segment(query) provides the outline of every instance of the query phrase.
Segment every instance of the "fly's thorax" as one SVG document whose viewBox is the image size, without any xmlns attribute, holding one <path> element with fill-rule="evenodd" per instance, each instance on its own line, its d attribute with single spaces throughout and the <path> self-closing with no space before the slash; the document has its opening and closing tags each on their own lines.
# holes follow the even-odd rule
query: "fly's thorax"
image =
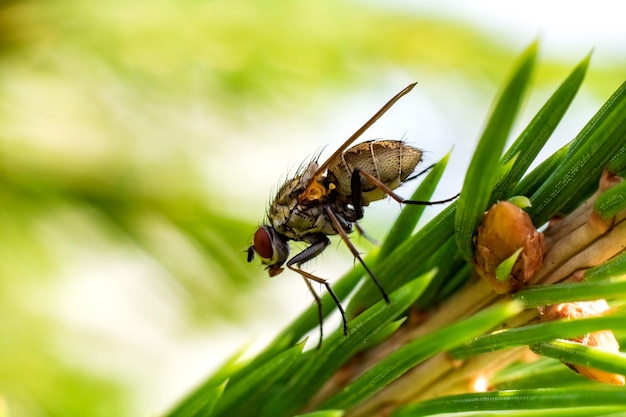
<svg viewBox="0 0 626 417">
<path fill-rule="evenodd" d="M 322 233 L 328 235 L 333 235 L 337 233 L 333 228 L 332 223 L 324 211 L 322 203 L 308 206 L 296 205 L 292 207 L 282 206 L 273 206 L 275 212 L 270 211 L 269 217 L 272 224 L 276 231 L 286 236 L 292 240 L 301 241 L 312 235 Z"/>
<path fill-rule="evenodd" d="M 348 149 L 328 165 L 328 178 L 337 188 L 337 192 L 340 197 L 347 200 L 352 195 L 351 184 L 352 173 L 357 169 L 362 172 L 367 172 L 392 189 L 397 188 L 415 169 L 417 165 L 421 162 L 422 152 L 418 149 L 396 140 L 379 140 L 360 143 Z M 373 183 L 361 175 L 361 189 L 363 193 L 363 205 L 384 198 L 385 194 L 376 187 Z"/>
<path fill-rule="evenodd" d="M 276 196 L 270 205 L 268 212 L 268 217 L 272 224 L 281 223 L 285 221 L 285 220 L 295 208 L 297 204 L 297 197 L 300 192 L 300 177 L 296 177 L 286 182 L 279 190 Z"/>
<path fill-rule="evenodd" d="M 326 204 L 335 214 L 343 228 L 349 234 L 352 230 L 352 223 L 356 221 L 356 215 L 353 210 L 346 205 L 339 201 L 331 201 L 326 203 L 320 202 L 316 204 L 306 205 L 294 204 L 286 205 L 274 204 L 272 205 L 268 216 L 272 226 L 276 231 L 292 240 L 299 241 L 306 241 L 312 236 L 318 234 L 333 235 L 337 234 L 332 222 L 324 210 Z"/>
<path fill-rule="evenodd" d="M 295 177 L 285 182 L 281 187 L 277 193 L 271 206 L 278 205 L 292 206 L 296 204 L 298 195 L 303 188 L 301 186 L 301 177 Z"/>
<path fill-rule="evenodd" d="M 299 169 L 295 176 L 285 181 L 285 183 L 281 185 L 271 205 L 280 204 L 290 206 L 296 203 L 298 196 L 306 189 L 319 165 L 316 160 L 306 165 L 306 167 Z"/>
<path fill-rule="evenodd" d="M 318 184 L 323 191 L 319 198 L 309 200 L 299 201 L 299 197 L 305 191 L 312 181 L 318 181 L 313 177 L 319 166 L 317 162 L 313 161 L 307 165 L 305 169 L 300 170 L 300 174 L 285 182 L 280 188 L 268 211 L 268 218 L 272 226 L 276 231 L 292 240 L 302 241 L 307 239 L 311 236 L 320 233 L 328 235 L 333 235 L 337 233 L 334 229 L 330 220 L 324 210 L 324 205 L 332 203 L 332 191 L 326 188 L 326 177 L 320 177 Z"/>
</svg>

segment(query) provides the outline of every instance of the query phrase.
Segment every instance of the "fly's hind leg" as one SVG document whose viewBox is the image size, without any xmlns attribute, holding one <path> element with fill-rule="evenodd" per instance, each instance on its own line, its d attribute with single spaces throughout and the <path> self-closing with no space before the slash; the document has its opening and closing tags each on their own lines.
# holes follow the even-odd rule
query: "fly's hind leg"
<svg viewBox="0 0 626 417">
<path fill-rule="evenodd" d="M 398 195 L 390 188 L 376 177 L 366 171 L 354 170 L 352 177 L 353 182 L 357 181 L 360 188 L 360 175 L 362 175 L 370 181 L 377 187 L 396 201 L 402 204 L 425 205 L 434 205 L 446 203 L 452 201 L 457 198 L 461 194 L 459 194 L 447 199 L 435 201 L 428 201 L 408 200 L 404 199 Z M 356 184 L 352 184 L 352 190 L 354 191 Z M 361 208 L 361 214 L 362 212 L 362 201 L 360 202 Z M 416 175 L 421 175 L 424 171 Z M 409 179 L 413 179 L 417 177 L 415 176 Z M 355 208 L 355 211 L 359 212 Z"/>
<path fill-rule="evenodd" d="M 310 281 L 314 281 L 324 285 L 326 289 L 334 301 L 342 317 L 343 329 L 344 335 L 348 335 L 347 320 L 345 312 L 338 298 L 327 281 L 301 269 L 301 264 L 310 260 L 318 255 L 330 244 L 330 240 L 324 235 L 319 235 L 319 239 L 301 252 L 296 255 L 289 260 L 286 265 L 288 268 L 301 275 L 305 281 L 309 290 L 313 295 L 318 307 L 318 316 L 320 327 L 320 336 L 317 349 L 320 349 L 323 338 L 323 314 L 322 303 L 320 298 L 313 288 Z"/>
<path fill-rule="evenodd" d="M 436 166 L 436 164 L 431 164 L 431 165 L 421 171 L 420 172 L 405 179 L 403 182 L 407 182 L 415 179 L 426 173 Z"/>
</svg>

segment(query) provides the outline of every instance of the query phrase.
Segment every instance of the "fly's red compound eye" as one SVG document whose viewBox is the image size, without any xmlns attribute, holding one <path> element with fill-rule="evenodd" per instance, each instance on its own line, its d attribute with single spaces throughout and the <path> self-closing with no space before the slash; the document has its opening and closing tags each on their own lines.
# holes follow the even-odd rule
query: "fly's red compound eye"
<svg viewBox="0 0 626 417">
<path fill-rule="evenodd" d="M 261 258 L 268 259 L 273 259 L 274 252 L 271 237 L 269 233 L 265 227 L 260 227 L 255 233 L 254 237 L 253 242 L 254 249 Z"/>
</svg>

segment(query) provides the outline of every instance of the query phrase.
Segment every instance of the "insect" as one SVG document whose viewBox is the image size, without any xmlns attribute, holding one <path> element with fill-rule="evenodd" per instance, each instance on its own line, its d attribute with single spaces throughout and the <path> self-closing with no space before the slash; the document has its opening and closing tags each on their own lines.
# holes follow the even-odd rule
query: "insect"
<svg viewBox="0 0 626 417">
<path fill-rule="evenodd" d="M 283 265 L 302 276 L 317 304 L 320 327 L 319 348 L 323 337 L 323 319 L 321 299 L 311 286 L 311 281 L 322 284 L 332 297 L 342 317 L 344 335 L 348 334 L 346 315 L 340 301 L 326 280 L 302 269 L 301 265 L 319 255 L 330 243 L 328 236 L 339 234 L 354 256 L 362 265 L 380 291 L 385 301 L 389 304 L 389 298 L 380 282 L 365 263 L 347 235 L 355 228 L 361 230 L 357 223 L 364 215 L 363 208 L 373 202 L 389 196 L 400 203 L 426 205 L 445 203 L 455 198 L 432 202 L 406 200 L 392 192 L 401 184 L 420 175 L 410 177 L 422 158 L 422 151 L 397 140 L 382 140 L 368 141 L 349 147 L 359 137 L 403 96 L 412 90 L 417 83 L 413 83 L 398 93 L 351 136 L 326 160 L 320 164 L 316 158 L 300 169 L 298 173 L 282 185 L 270 206 L 267 215 L 267 223 L 259 227 L 254 235 L 253 244 L 247 249 L 247 259 L 250 263 L 257 254 L 272 278 L 284 270 Z M 309 246 L 289 259 L 289 240 L 305 242 Z"/>
</svg>

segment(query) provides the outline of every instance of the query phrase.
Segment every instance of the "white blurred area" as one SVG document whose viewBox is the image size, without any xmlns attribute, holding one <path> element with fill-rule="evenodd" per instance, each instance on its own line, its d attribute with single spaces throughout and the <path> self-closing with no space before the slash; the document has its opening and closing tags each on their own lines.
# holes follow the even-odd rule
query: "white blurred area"
<svg viewBox="0 0 626 417">
<path fill-rule="evenodd" d="M 504 45 L 523 44 L 534 38 L 541 39 L 541 48 L 545 56 L 567 59 L 577 59 L 591 49 L 596 48 L 594 55 L 596 60 L 613 60 L 615 54 L 623 55 L 625 39 L 622 17 L 626 6 L 610 0 L 600 0 L 592 2 L 577 0 L 570 1 L 560 0 L 547 2 L 539 0 L 530 0 L 522 2 L 503 2 L 496 0 L 480 0 L 469 2 L 461 0 L 444 0 L 435 2 L 403 0 L 392 0 L 385 3 L 386 6 L 463 22 L 473 26 L 477 26 L 494 35 L 493 39 L 500 42 Z M 377 2 L 368 1 L 371 5 Z"/>
<path fill-rule="evenodd" d="M 62 285 L 45 296 L 55 298 L 59 308 L 59 319 L 78 330 L 82 340 L 69 340 L 62 348 L 73 352 L 77 361 L 89 362 L 108 373 L 118 373 L 137 394 L 136 410 L 143 415 L 160 415 L 201 382 L 232 354 L 247 346 L 261 346 L 314 302 L 300 277 L 288 271 L 270 280 L 259 264 L 258 279 L 266 281 L 253 293 L 241 295 L 254 311 L 246 321 L 238 324 L 225 320 L 207 329 L 193 331 L 165 306 L 166 289 L 159 286 L 159 268 L 136 253 L 116 252 L 102 256 L 83 257 L 80 263 L 73 265 Z M 426 67 L 422 73 L 409 73 L 401 69 L 390 70 L 374 83 L 357 87 L 351 92 L 320 91 L 303 107 L 294 109 L 285 102 L 286 117 L 270 112 L 246 115 L 247 124 L 239 126 L 224 124 L 218 128 L 230 136 L 220 148 L 206 155 L 206 187 L 217 189 L 231 205 L 222 209 L 234 216 L 249 218 L 253 208 L 258 214 L 258 222 L 262 222 L 267 204 L 280 180 L 325 145 L 323 156 L 327 156 L 387 101 L 410 82 L 418 81 L 418 85 L 365 134 L 362 139 L 387 138 L 400 139 L 425 150 L 425 167 L 452 151 L 448 169 L 433 199 L 442 199 L 456 194 L 461 188 L 464 172 L 499 86 L 484 79 L 469 80 L 463 76 L 464 68 L 457 68 L 440 76 Z M 593 75 L 594 63 L 623 52 L 626 34 L 621 3 L 604 1 L 589 3 L 566 1 L 512 3 L 482 0 L 473 2 L 451 1 L 436 2 L 398 0 L 387 3 L 387 7 L 403 8 L 409 13 L 429 14 L 479 27 L 519 53 L 534 39 L 540 39 L 540 57 L 555 57 L 565 59 L 571 68 L 594 48 L 589 74 Z M 584 85 L 544 156 L 574 137 L 606 97 L 597 97 L 586 92 Z M 353 265 L 353 260 L 336 238 L 324 254 L 308 265 L 308 269 L 332 281 L 337 278 L 335 271 L 345 271 Z M 394 202 L 380 202 L 367 209 L 363 226 L 377 239 L 382 239 L 390 222 L 401 210 Z M 528 100 L 517 133 L 552 92 L 539 91 Z M 211 116 L 200 112 L 187 128 L 199 135 Z M 514 62 L 502 62 L 502 79 L 507 76 Z M 399 190 L 402 195 L 410 195 L 416 184 L 409 184 Z M 427 218 L 440 209 L 428 208 Z M 590 13 L 598 13 L 597 19 L 589 19 Z"/>
</svg>

